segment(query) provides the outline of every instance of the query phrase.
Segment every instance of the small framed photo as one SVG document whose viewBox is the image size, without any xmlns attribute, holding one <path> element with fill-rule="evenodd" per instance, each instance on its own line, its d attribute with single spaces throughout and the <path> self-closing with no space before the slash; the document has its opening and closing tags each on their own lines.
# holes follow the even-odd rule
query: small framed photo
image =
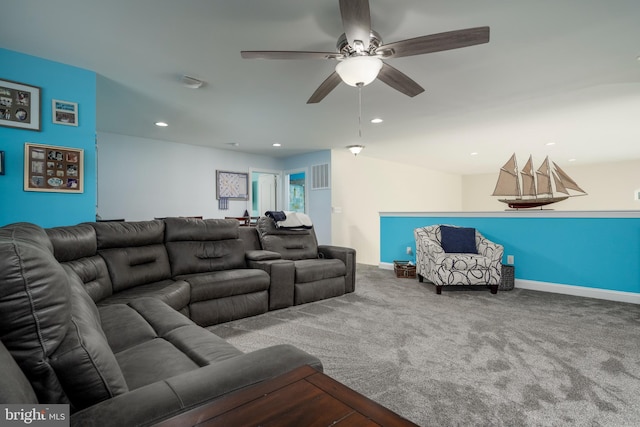
<svg viewBox="0 0 640 427">
<path fill-rule="evenodd" d="M 74 102 L 63 101 L 54 99 L 52 101 L 52 117 L 53 123 L 58 124 L 72 126 L 78 126 L 78 104 Z"/>
<path fill-rule="evenodd" d="M 5 153 L 4 151 L 0 151 L 0 175 L 5 175 Z"/>
<path fill-rule="evenodd" d="M 84 149 L 43 145 L 39 144 L 25 143 L 24 172 L 24 191 L 75 193 L 83 193 L 84 169 L 83 157 Z"/>
<path fill-rule="evenodd" d="M 40 131 L 40 88 L 16 82 L 0 79 L 0 126 L 12 127 L 30 130 Z"/>
</svg>

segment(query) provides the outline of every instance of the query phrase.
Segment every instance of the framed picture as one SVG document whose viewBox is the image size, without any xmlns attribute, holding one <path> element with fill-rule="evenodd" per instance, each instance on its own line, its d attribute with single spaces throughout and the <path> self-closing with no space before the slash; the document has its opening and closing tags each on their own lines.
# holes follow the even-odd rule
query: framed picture
<svg viewBox="0 0 640 427">
<path fill-rule="evenodd" d="M 31 130 L 40 131 L 40 88 L 20 83 L 0 79 L 0 126 L 4 126 Z"/>
<path fill-rule="evenodd" d="M 25 143 L 24 168 L 24 191 L 76 193 L 83 193 L 84 169 L 84 150 L 74 148 Z"/>
<path fill-rule="evenodd" d="M 248 173 L 244 173 L 223 171 L 216 171 L 216 199 L 248 200 Z"/>
<path fill-rule="evenodd" d="M 0 175 L 5 175 L 5 153 L 4 151 L 0 151 Z"/>
<path fill-rule="evenodd" d="M 64 101 L 53 99 L 52 102 L 52 117 L 53 123 L 71 126 L 78 126 L 78 104 L 73 102 Z"/>
</svg>

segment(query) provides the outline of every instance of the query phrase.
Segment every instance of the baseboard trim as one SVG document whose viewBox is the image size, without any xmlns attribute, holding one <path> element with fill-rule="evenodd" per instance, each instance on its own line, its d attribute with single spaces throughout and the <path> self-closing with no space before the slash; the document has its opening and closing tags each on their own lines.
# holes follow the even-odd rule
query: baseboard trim
<svg viewBox="0 0 640 427">
<path fill-rule="evenodd" d="M 640 304 L 640 294 L 636 293 L 612 290 L 572 285 L 568 285 L 519 279 L 515 279 L 514 285 L 516 288 L 563 294 L 622 302 L 636 304 Z"/>
<path fill-rule="evenodd" d="M 559 284 L 521 279 L 515 279 L 514 284 L 515 288 L 562 294 L 621 302 L 636 304 L 640 304 L 640 294 L 636 293 L 587 287 L 581 286 Z M 378 268 L 389 270 L 393 270 L 393 263 L 380 262 Z"/>
<path fill-rule="evenodd" d="M 394 268 L 393 263 L 390 263 L 382 262 L 378 264 L 380 269 L 390 270 L 394 270 Z"/>
</svg>

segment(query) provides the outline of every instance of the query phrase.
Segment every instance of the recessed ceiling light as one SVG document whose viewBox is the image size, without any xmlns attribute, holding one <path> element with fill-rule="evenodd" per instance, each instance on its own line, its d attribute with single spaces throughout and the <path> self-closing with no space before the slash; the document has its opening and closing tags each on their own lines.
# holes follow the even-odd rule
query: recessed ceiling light
<svg viewBox="0 0 640 427">
<path fill-rule="evenodd" d="M 472 156 L 476 156 L 480 153 L 476 152 L 471 152 L 470 155 Z"/>
<path fill-rule="evenodd" d="M 568 159 L 569 162 L 574 162 L 578 159 L 572 158 Z"/>
<path fill-rule="evenodd" d="M 379 118 L 373 118 L 372 120 L 371 118 L 371 123 L 376 124 L 382 123 L 383 121 L 383 119 Z"/>
<path fill-rule="evenodd" d="M 275 147 L 281 147 L 281 144 L 279 143 L 273 143 L 272 146 Z"/>
<path fill-rule="evenodd" d="M 552 146 L 556 144 L 555 142 L 549 142 L 544 145 L 548 146 Z"/>
<path fill-rule="evenodd" d="M 193 89 L 197 89 L 202 87 L 204 83 L 205 82 L 201 80 L 187 75 L 183 75 L 181 79 L 182 82 L 185 87 Z"/>
<path fill-rule="evenodd" d="M 159 127 L 166 127 L 169 125 L 165 122 L 159 121 L 154 123 L 156 124 L 155 125 Z"/>
</svg>

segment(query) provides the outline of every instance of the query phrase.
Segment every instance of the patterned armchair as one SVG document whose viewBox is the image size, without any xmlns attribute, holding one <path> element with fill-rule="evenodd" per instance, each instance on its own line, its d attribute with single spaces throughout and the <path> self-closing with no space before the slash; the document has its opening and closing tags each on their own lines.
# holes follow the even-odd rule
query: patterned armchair
<svg viewBox="0 0 640 427">
<path fill-rule="evenodd" d="M 414 234 L 416 242 L 416 270 L 419 281 L 423 282 L 425 278 L 435 284 L 437 294 L 441 294 L 442 286 L 457 285 L 485 285 L 490 287 L 492 294 L 496 294 L 500 283 L 502 260 L 504 250 L 503 246 L 492 242 L 483 237 L 477 230 L 471 229 L 465 231 L 475 232 L 475 249 L 478 253 L 454 253 L 450 249 L 447 253 L 443 247 L 441 225 L 434 225 L 415 229 Z M 460 227 L 442 225 L 448 228 L 447 235 L 453 228 L 454 232 L 466 230 Z"/>
</svg>

